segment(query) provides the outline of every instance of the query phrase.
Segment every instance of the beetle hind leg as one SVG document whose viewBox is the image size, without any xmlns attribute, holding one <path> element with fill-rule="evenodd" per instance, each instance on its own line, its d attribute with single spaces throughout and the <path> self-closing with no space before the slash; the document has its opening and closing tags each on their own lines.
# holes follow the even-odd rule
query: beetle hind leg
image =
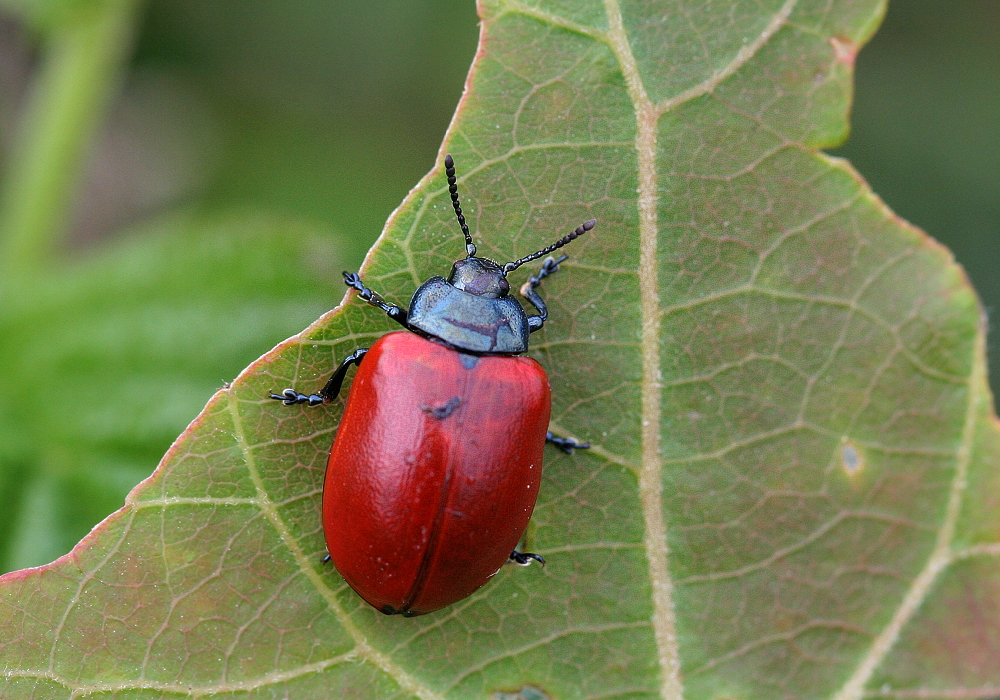
<svg viewBox="0 0 1000 700">
<path fill-rule="evenodd" d="M 573 454 L 575 449 L 587 449 L 591 446 L 589 442 L 580 443 L 570 438 L 555 436 L 550 430 L 546 434 L 546 442 L 550 443 L 562 451 L 567 454 Z"/>
<path fill-rule="evenodd" d="M 346 357 L 322 389 L 317 394 L 305 395 L 288 388 L 284 389 L 280 394 L 270 393 L 269 398 L 282 401 L 283 405 L 292 405 L 304 403 L 313 406 L 331 402 L 336 398 L 340 391 L 347 371 L 351 364 L 360 365 L 369 348 L 359 348 Z"/>
</svg>

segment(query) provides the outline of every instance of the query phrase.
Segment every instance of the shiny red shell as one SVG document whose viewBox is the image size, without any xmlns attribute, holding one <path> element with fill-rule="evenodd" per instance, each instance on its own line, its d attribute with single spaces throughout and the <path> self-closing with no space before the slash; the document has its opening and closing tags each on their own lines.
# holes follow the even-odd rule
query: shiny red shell
<svg viewBox="0 0 1000 700">
<path fill-rule="evenodd" d="M 382 612 L 414 615 L 430 612 L 463 599 L 485 584 L 506 561 L 525 531 L 538 495 L 546 433 L 551 409 L 549 384 L 543 368 L 531 358 L 512 356 L 470 356 L 405 330 L 384 335 L 372 346 L 358 368 L 328 462 L 323 495 L 323 523 L 329 554 L 340 573 L 360 596 Z"/>
</svg>

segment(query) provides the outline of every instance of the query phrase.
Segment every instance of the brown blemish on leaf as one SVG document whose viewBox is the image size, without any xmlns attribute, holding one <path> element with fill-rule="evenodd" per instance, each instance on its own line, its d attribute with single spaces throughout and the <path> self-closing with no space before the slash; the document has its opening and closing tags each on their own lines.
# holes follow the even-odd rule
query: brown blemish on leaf
<svg viewBox="0 0 1000 700">
<path fill-rule="evenodd" d="M 829 39 L 834 51 L 835 58 L 837 62 L 849 65 L 853 65 L 860 46 L 846 37 L 834 36 Z"/>
</svg>

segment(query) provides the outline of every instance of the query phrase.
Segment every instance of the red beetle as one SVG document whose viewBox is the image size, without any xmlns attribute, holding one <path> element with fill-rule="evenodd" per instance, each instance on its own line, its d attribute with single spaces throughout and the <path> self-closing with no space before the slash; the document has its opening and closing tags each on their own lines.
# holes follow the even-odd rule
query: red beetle
<svg viewBox="0 0 1000 700">
<path fill-rule="evenodd" d="M 485 584 L 507 560 L 524 565 L 542 556 L 516 551 L 537 499 L 546 440 L 568 453 L 590 445 L 554 436 L 547 429 L 550 412 L 550 390 L 546 374 L 534 359 L 517 356 L 528 349 L 528 334 L 543 327 L 548 311 L 535 289 L 566 257 L 548 258 L 520 292 L 540 313 L 530 317 L 510 294 L 506 275 L 525 263 L 552 252 L 594 228 L 593 219 L 544 249 L 504 266 L 478 256 L 460 206 L 453 159 L 449 154 L 444 161 L 452 202 L 466 241 L 467 257 L 456 262 L 448 279 L 433 276 L 417 289 L 407 310 L 391 304 L 363 285 L 357 274 L 344 272 L 345 283 L 408 330 L 383 335 L 370 349 L 360 349 L 347 356 L 321 391 L 308 396 L 289 389 L 269 396 L 288 405 L 331 403 L 339 393 L 349 366 L 359 366 L 328 462 L 323 495 L 323 525 L 330 557 L 343 577 L 362 598 L 383 613 L 413 616 L 433 611 L 463 599 Z"/>
</svg>

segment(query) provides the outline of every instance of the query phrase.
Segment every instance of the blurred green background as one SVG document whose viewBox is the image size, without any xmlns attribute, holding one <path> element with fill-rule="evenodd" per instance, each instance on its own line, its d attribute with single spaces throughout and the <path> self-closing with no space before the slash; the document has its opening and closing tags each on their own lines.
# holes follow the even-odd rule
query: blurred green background
<svg viewBox="0 0 1000 700">
<path fill-rule="evenodd" d="M 391 211 L 432 166 L 476 47 L 477 23 L 472 0 L 400 0 L 384 2 L 294 0 L 154 0 L 141 6 L 129 0 L 0 0 L 0 271 L 0 509 L 0 572 L 45 563 L 69 550 L 96 522 L 118 507 L 218 387 L 279 341 L 304 327 L 343 296 L 338 271 L 357 267 Z M 994 0 L 898 0 L 889 10 L 884 26 L 860 55 L 852 139 L 833 153 L 849 158 L 893 209 L 952 248 L 990 309 L 1000 308 L 1000 283 L 993 269 L 1000 254 L 1000 4 Z M 82 41 L 78 28 L 96 13 L 115 15 L 135 36 L 111 28 L 98 45 L 119 48 L 88 79 L 71 57 Z M 63 178 L 36 180 L 27 164 L 46 163 Z M 49 113 L 94 126 L 77 130 L 45 122 Z M 1000 349 L 991 336 L 992 375 L 1000 379 Z M 42 191 L 37 201 L 21 193 Z"/>
</svg>

